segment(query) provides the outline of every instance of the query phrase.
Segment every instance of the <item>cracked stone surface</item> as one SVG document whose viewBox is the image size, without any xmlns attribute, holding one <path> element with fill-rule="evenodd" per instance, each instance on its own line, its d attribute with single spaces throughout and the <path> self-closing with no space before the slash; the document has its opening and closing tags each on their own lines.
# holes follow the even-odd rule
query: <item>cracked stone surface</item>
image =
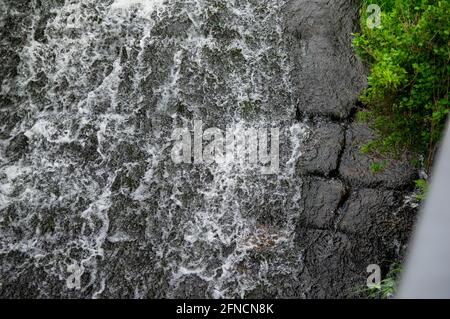
<svg viewBox="0 0 450 319">
<path fill-rule="evenodd" d="M 381 239 L 389 244 L 395 242 L 400 243 L 405 241 L 405 234 L 408 234 L 411 230 L 411 226 L 415 216 L 413 210 L 406 205 L 398 207 L 401 197 L 401 192 L 389 190 L 363 188 L 353 191 L 350 195 L 348 199 L 340 212 L 341 215 L 338 229 L 346 233 L 354 234 L 358 236 L 363 236 Z"/>
<path fill-rule="evenodd" d="M 333 221 L 337 216 L 337 211 L 342 200 L 346 192 L 346 188 L 342 182 L 338 180 L 329 180 L 321 178 L 307 178 L 303 181 L 302 190 L 303 211 L 301 213 L 299 222 L 303 225 L 321 229 L 326 228 L 331 226 Z"/>
<path fill-rule="evenodd" d="M 347 131 L 346 136 L 346 143 L 345 150 L 342 157 L 339 172 L 343 179 L 356 186 L 376 187 L 377 186 L 392 188 L 399 188 L 410 184 L 417 174 L 416 170 L 406 156 L 401 159 L 386 159 L 386 165 L 382 170 L 376 173 L 372 172 L 371 167 L 372 163 L 385 160 L 384 158 L 378 158 L 373 155 L 366 155 L 361 152 L 361 147 L 373 138 L 374 134 L 365 124 L 357 123 L 353 123 Z"/>
<path fill-rule="evenodd" d="M 297 164 L 297 170 L 300 175 L 305 176 L 302 195 L 305 208 L 299 220 L 296 240 L 303 253 L 304 268 L 301 274 L 304 296 L 313 298 L 354 297 L 356 289 L 363 287 L 367 277 L 366 268 L 370 263 L 376 263 L 386 270 L 391 262 L 401 260 L 416 214 L 415 210 L 404 204 L 405 188 L 409 188 L 417 173 L 406 157 L 396 160 L 388 160 L 384 169 L 377 173 L 371 171 L 371 163 L 381 159 L 361 153 L 360 148 L 375 135 L 365 124 L 353 123 L 352 111 L 360 93 L 366 85 L 367 70 L 355 56 L 351 46 L 351 32 L 358 32 L 357 1 L 313 1 L 293 0 L 288 3 L 286 31 L 290 33 L 292 41 L 292 54 L 296 57 L 294 78 L 299 92 L 298 118 L 315 118 L 314 123 L 310 125 L 310 138 L 303 142 L 302 154 Z"/>
<path fill-rule="evenodd" d="M 296 65 L 294 77 L 298 83 L 299 99 L 298 110 L 302 113 L 334 117 L 342 119 L 348 116 L 366 82 L 364 68 L 360 61 L 356 58 L 351 47 L 351 33 L 356 31 L 358 23 L 358 8 L 357 1 L 293 0 L 288 3 L 286 13 L 287 17 L 286 30 L 293 36 L 292 44 Z"/>
<path fill-rule="evenodd" d="M 311 125 L 309 135 L 307 141 L 303 142 L 301 151 L 301 155 L 298 162 L 297 168 L 300 175 L 307 175 L 318 174 L 324 176 L 326 176 L 337 169 L 338 162 L 340 153 L 344 145 L 344 129 L 342 125 L 330 123 L 319 123 L 321 124 Z"/>
<path fill-rule="evenodd" d="M 302 281 L 308 286 L 304 287 L 306 298 L 348 298 L 358 296 L 357 292 L 365 281 L 367 277 L 365 270 L 369 263 L 378 263 L 383 266 L 383 259 L 388 256 L 387 251 L 376 241 L 370 241 L 363 237 L 358 237 L 342 233 L 329 230 L 299 229 L 297 240 L 299 245 L 304 248 L 304 270 L 301 275 Z"/>
</svg>

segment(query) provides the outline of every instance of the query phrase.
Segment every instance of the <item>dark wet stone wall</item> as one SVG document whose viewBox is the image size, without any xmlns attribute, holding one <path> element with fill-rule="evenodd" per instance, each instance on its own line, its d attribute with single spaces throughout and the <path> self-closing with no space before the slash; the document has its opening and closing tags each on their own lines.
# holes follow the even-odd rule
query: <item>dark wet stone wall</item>
<svg viewBox="0 0 450 319">
<path fill-rule="evenodd" d="M 371 169 L 371 164 L 386 159 L 372 155 L 363 155 L 360 148 L 374 136 L 373 131 L 364 124 L 356 122 L 354 117 L 359 94 L 365 86 L 368 70 L 356 56 L 351 46 L 352 33 L 357 32 L 359 27 L 358 1 L 339 0 L 335 1 L 320 0 L 316 1 L 294 0 L 288 2 L 286 9 L 286 28 L 291 40 L 291 54 L 295 56 L 294 79 L 299 101 L 297 116 L 299 120 L 309 122 L 311 131 L 297 166 L 298 174 L 307 177 L 307 182 L 303 184 L 304 211 L 297 229 L 297 242 L 306 252 L 305 265 L 301 276 L 304 280 L 307 297 L 358 297 L 357 291 L 363 287 L 367 277 L 366 268 L 369 264 L 379 264 L 386 274 L 390 265 L 400 262 L 417 212 L 406 202 L 405 195 L 409 193 L 417 172 L 407 155 L 400 159 L 388 159 L 385 168 L 375 174 Z"/>
</svg>

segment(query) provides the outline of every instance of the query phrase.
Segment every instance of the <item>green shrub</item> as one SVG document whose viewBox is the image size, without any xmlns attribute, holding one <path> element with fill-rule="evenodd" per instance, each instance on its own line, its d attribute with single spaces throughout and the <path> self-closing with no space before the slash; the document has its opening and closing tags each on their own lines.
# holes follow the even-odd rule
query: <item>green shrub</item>
<svg viewBox="0 0 450 319">
<path fill-rule="evenodd" d="M 415 198 L 421 201 L 425 200 L 427 195 L 429 186 L 427 181 L 423 179 L 417 179 L 419 180 L 415 180 L 415 184 L 418 190 L 418 194 L 414 197 L 417 197 Z"/>
<path fill-rule="evenodd" d="M 380 133 L 378 138 L 372 142 L 366 151 L 375 150 L 379 152 L 397 155 L 407 150 L 411 151 L 415 154 L 424 156 L 427 168 L 432 162 L 436 147 L 444 129 L 449 109 L 448 101 L 450 77 L 450 1 L 414 0 L 375 0 L 364 2 L 361 9 L 361 33 L 356 34 L 353 42 L 358 55 L 370 64 L 371 70 L 368 80 L 368 87 L 363 93 L 361 100 L 365 107 L 357 117 L 369 122 Z M 368 17 L 367 6 L 372 3 L 381 6 L 381 27 L 370 29 L 366 22 Z"/>
<path fill-rule="evenodd" d="M 381 161 L 378 161 L 371 164 L 371 170 L 373 173 L 377 173 L 381 171 L 386 167 L 387 163 L 387 161 L 385 160 Z"/>
<path fill-rule="evenodd" d="M 370 288 L 366 287 L 362 288 L 359 292 L 361 297 L 365 297 L 371 299 L 388 299 L 393 298 L 397 290 L 399 278 L 402 271 L 401 265 L 395 263 L 390 266 L 390 269 L 386 276 L 386 278 L 381 281 L 380 284 L 374 286 Z"/>
<path fill-rule="evenodd" d="M 398 280 L 399 275 L 401 272 L 401 268 L 397 266 L 396 268 L 391 269 L 386 278 L 386 279 L 382 280 L 380 284 L 372 288 L 368 288 L 366 290 L 368 298 L 379 299 L 388 299 L 393 297 L 397 290 Z"/>
</svg>

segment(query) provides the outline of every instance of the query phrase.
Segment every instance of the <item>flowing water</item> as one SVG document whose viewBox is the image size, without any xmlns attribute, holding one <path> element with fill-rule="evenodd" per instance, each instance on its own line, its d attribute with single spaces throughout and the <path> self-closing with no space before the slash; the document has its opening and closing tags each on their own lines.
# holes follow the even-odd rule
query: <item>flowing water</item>
<svg viewBox="0 0 450 319">
<path fill-rule="evenodd" d="M 24 44 L 20 49 L 17 76 L 6 78 L 1 85 L 2 95 L 14 96 L 16 103 L 2 110 L 2 114 L 18 117 L 13 126 L 1 128 L 11 134 L 0 143 L 0 253 L 2 257 L 3 286 L 27 287 L 37 296 L 123 297 L 286 297 L 298 295 L 302 284 L 297 278 L 302 269 L 302 252 L 293 241 L 296 222 L 302 210 L 300 203 L 302 181 L 295 173 L 295 162 L 301 154 L 301 144 L 308 134 L 308 127 L 295 121 L 296 100 L 290 81 L 291 63 L 283 33 L 283 0 L 189 0 L 41 1 L 33 0 Z M 278 174 L 262 174 L 260 168 L 246 161 L 175 164 L 170 156 L 173 145 L 171 135 L 175 128 L 186 127 L 192 132 L 194 120 L 201 120 L 205 129 L 214 127 L 240 135 L 247 129 L 280 129 L 280 168 Z M 13 137 L 25 145 L 20 158 L 12 154 L 8 145 Z M 74 278 L 81 277 L 78 288 Z M 7 8 L 9 3 L 1 1 L 2 7 Z"/>
</svg>

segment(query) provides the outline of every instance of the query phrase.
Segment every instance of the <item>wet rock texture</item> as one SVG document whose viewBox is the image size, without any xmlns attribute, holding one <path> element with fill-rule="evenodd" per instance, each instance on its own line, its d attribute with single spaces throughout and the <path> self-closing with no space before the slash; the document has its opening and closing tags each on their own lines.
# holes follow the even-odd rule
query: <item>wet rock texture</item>
<svg viewBox="0 0 450 319">
<path fill-rule="evenodd" d="M 114 1 L 0 0 L 0 298 L 49 298 L 327 298 L 350 297 L 366 283 L 366 266 L 377 262 L 384 269 L 401 258 L 416 213 L 403 200 L 416 173 L 406 159 L 389 160 L 383 171 L 373 175 L 369 167 L 375 159 L 361 154 L 360 147 L 374 134 L 366 126 L 354 122 L 353 115 L 359 94 L 365 85 L 366 71 L 351 49 L 351 33 L 358 30 L 358 0 L 290 0 L 278 9 L 279 0 L 221 1 L 168 1 L 167 9 L 147 18 L 139 7 L 115 11 L 110 8 Z M 299 155 L 281 144 L 281 162 L 293 164 L 276 177 L 230 170 L 216 171 L 198 166 L 175 166 L 169 158 L 171 129 L 195 118 L 203 119 L 206 127 L 219 127 L 238 118 L 283 128 L 298 136 Z M 74 265 L 83 265 L 79 289 L 69 288 L 75 281 L 68 270 Z"/>
<path fill-rule="evenodd" d="M 368 142 L 374 135 L 367 126 L 357 123 L 352 123 L 348 128 L 346 132 L 346 142 L 339 169 L 339 173 L 344 180 L 356 186 L 375 187 L 379 186 L 389 188 L 400 188 L 408 185 L 415 175 L 415 171 L 411 163 L 405 155 L 400 159 L 391 159 L 387 160 L 373 156 L 368 156 L 361 153 L 361 146 Z M 385 167 L 374 175 L 371 170 L 371 164 L 376 161 L 386 161 Z"/>
<path fill-rule="evenodd" d="M 292 44 L 296 53 L 296 67 L 295 76 L 298 81 L 300 111 L 308 114 L 319 115 L 344 119 L 349 115 L 359 95 L 359 91 L 363 88 L 365 80 L 363 67 L 354 55 L 351 49 L 351 35 L 358 23 L 358 1 L 294 0 L 289 2 L 286 9 L 287 21 L 286 29 L 293 37 Z"/>
<path fill-rule="evenodd" d="M 351 33 L 357 31 L 358 22 L 357 1 L 293 0 L 288 3 L 286 12 L 287 20 L 286 31 L 290 33 L 292 53 L 295 58 L 294 78 L 296 79 L 299 98 L 298 118 L 310 122 L 309 139 L 303 143 L 302 153 L 297 165 L 297 173 L 306 177 L 303 187 L 302 198 L 304 202 L 304 210 L 299 221 L 296 240 L 304 253 L 304 266 L 301 275 L 305 297 L 317 298 L 356 297 L 358 288 L 362 288 L 367 277 L 366 268 L 369 264 L 379 264 L 385 272 L 390 263 L 401 261 L 416 212 L 404 202 L 405 195 L 417 173 L 406 156 L 400 159 L 383 159 L 361 153 L 361 147 L 375 135 L 365 124 L 356 123 L 352 114 L 356 107 L 357 98 L 366 84 L 366 70 L 351 50 Z M 375 174 L 371 169 L 372 162 L 386 160 L 385 168 Z"/>
</svg>

